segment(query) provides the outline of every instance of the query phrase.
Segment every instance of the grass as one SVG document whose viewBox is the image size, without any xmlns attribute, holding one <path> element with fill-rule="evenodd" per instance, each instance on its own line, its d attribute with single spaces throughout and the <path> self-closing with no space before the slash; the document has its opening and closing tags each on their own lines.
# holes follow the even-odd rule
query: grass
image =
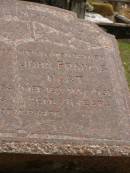
<svg viewBox="0 0 130 173">
<path fill-rule="evenodd" d="M 122 60 L 125 68 L 126 76 L 126 77 L 128 81 L 129 89 L 130 87 L 130 39 L 129 41 L 125 40 L 121 40 L 117 41 L 119 42 L 119 47 L 121 55 Z"/>
</svg>

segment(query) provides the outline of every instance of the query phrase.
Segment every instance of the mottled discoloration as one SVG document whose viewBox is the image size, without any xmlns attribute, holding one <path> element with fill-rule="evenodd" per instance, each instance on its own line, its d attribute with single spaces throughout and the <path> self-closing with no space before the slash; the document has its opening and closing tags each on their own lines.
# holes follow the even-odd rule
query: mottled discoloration
<svg viewBox="0 0 130 173">
<path fill-rule="evenodd" d="M 72 155 L 123 156 L 121 155 L 129 156 L 130 152 L 129 143 L 130 145 L 130 130 L 129 125 L 130 124 L 128 90 L 117 46 L 114 38 L 101 30 L 95 25 L 76 18 L 74 14 L 66 11 L 48 6 L 14 0 L 0 0 L 0 121 L 0 153 L 25 153 L 67 155 Z"/>
</svg>

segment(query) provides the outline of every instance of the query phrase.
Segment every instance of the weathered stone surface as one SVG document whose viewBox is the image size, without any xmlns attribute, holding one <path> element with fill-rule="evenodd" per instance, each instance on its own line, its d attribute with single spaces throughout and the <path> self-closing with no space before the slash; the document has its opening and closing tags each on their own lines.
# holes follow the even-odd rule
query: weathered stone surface
<svg viewBox="0 0 130 173">
<path fill-rule="evenodd" d="M 124 73 L 115 39 L 101 30 L 95 25 L 76 18 L 74 14 L 63 10 L 33 3 L 11 0 L 0 0 L 0 152 L 49 154 L 68 155 L 68 154 L 75 155 L 130 155 L 130 129 L 129 124 L 130 122 L 128 96 L 128 90 L 127 83 L 124 76 Z"/>
</svg>

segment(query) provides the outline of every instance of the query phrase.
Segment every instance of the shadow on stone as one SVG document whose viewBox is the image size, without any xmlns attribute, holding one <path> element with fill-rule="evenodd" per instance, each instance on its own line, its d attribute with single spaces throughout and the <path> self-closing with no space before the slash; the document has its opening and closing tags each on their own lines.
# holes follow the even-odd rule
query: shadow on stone
<svg viewBox="0 0 130 173">
<path fill-rule="evenodd" d="M 129 173 L 130 171 L 130 158 L 122 157 L 123 158 L 117 157 L 92 157 L 64 156 L 48 156 L 34 155 L 6 154 L 1 154 L 0 157 L 0 172 L 4 172 L 3 173 L 7 171 L 17 173 L 21 172 L 28 173 L 42 173 L 40 172 L 49 173 L 61 173 L 59 172 L 66 173 Z"/>
</svg>

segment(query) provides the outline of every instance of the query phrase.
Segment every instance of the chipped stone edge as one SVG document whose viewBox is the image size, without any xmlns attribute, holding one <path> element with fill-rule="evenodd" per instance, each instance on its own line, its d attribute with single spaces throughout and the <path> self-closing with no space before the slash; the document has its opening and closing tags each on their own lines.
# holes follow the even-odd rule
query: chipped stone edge
<svg viewBox="0 0 130 173">
<path fill-rule="evenodd" d="M 82 145 L 75 145 L 67 144 L 59 145 L 44 143 L 40 143 L 34 142 L 36 143 L 28 142 L 5 142 L 5 141 L 0 143 L 0 154 L 6 153 L 25 154 L 31 154 L 50 155 L 63 155 L 82 156 L 118 156 L 123 157 L 121 156 L 130 157 L 130 145 L 126 145 L 122 146 L 118 145 L 109 145 L 105 144 L 99 145 L 88 145 L 90 144 Z"/>
</svg>

